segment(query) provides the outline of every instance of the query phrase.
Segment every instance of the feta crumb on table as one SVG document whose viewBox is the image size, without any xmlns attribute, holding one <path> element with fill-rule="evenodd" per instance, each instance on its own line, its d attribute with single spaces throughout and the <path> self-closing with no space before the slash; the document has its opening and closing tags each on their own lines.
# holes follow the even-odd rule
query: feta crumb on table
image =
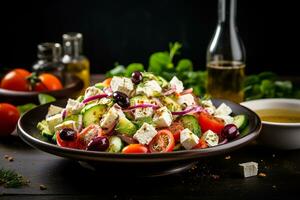
<svg viewBox="0 0 300 200">
<path fill-rule="evenodd" d="M 245 178 L 253 176 L 256 176 L 258 172 L 258 163 L 254 162 L 246 162 L 248 163 L 243 163 L 239 164 L 240 168 L 242 174 Z"/>
</svg>

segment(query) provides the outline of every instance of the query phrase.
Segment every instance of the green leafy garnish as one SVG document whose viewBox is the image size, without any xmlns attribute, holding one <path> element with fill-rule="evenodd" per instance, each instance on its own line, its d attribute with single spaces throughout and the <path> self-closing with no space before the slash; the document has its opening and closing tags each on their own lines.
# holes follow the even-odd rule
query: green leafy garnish
<svg viewBox="0 0 300 200">
<path fill-rule="evenodd" d="M 37 105 L 32 103 L 28 103 L 28 104 L 17 106 L 17 108 L 21 114 L 23 114 L 28 111 L 36 107 Z"/>
<path fill-rule="evenodd" d="M 56 100 L 53 96 L 46 94 L 42 94 L 42 93 L 38 95 L 38 98 L 41 105 L 52 102 Z"/>
<path fill-rule="evenodd" d="M 14 171 L 13 170 L 9 170 L 1 168 L 0 171 L 0 185 L 3 185 L 4 187 L 11 188 L 17 188 L 28 184 L 28 181 L 25 180 L 25 178 Z"/>
</svg>

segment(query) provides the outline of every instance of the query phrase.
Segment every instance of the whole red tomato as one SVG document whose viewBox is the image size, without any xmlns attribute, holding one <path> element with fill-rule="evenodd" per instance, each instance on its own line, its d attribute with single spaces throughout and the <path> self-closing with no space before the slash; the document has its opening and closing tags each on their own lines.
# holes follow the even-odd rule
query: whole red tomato
<svg viewBox="0 0 300 200">
<path fill-rule="evenodd" d="M 6 103 L 0 103 L 0 136 L 7 136 L 11 134 L 14 130 L 16 126 L 18 120 L 20 116 L 18 109 L 14 106 L 10 104 Z"/>
<path fill-rule="evenodd" d="M 10 90 L 21 91 L 27 91 L 29 90 L 29 86 L 27 83 L 27 78 L 30 74 L 31 73 L 24 69 L 19 69 L 17 68 L 7 73 L 4 77 L 1 82 L 1 88 Z"/>
<path fill-rule="evenodd" d="M 38 80 L 40 80 L 35 84 L 34 89 L 34 91 L 40 91 L 55 90 L 59 90 L 63 88 L 62 84 L 59 79 L 55 76 L 51 74 L 47 73 L 43 73 L 38 76 Z"/>
</svg>

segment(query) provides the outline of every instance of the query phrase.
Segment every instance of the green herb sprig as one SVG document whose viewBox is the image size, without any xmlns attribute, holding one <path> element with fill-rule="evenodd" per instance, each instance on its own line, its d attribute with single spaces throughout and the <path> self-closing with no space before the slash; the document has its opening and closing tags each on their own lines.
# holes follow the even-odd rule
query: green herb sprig
<svg viewBox="0 0 300 200">
<path fill-rule="evenodd" d="M 4 187 L 11 188 L 17 188 L 23 186 L 28 185 L 28 181 L 25 178 L 14 171 L 13 170 L 9 170 L 1 168 L 0 171 L 0 185 L 3 185 Z"/>
</svg>

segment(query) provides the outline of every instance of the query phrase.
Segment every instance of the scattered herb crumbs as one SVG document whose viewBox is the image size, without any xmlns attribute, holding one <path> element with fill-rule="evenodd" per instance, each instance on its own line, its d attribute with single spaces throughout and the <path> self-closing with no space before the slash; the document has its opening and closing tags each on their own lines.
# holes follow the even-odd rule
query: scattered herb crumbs
<svg viewBox="0 0 300 200">
<path fill-rule="evenodd" d="M 9 170 L 1 168 L 0 171 L 0 185 L 3 185 L 4 187 L 11 188 L 17 188 L 28 184 L 28 182 L 25 178 L 14 171 L 13 170 Z"/>
</svg>

